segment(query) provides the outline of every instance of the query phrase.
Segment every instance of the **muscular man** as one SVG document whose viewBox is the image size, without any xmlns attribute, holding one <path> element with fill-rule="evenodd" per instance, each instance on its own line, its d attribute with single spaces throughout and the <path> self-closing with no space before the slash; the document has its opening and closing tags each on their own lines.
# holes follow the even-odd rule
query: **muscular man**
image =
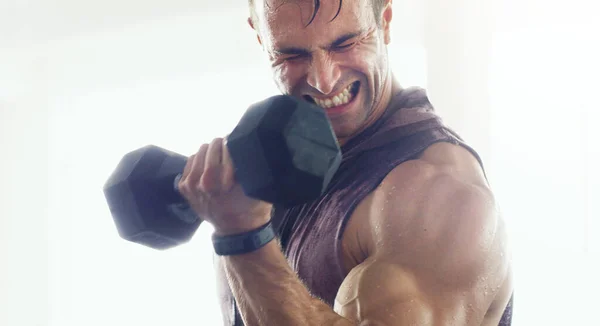
<svg viewBox="0 0 600 326">
<path fill-rule="evenodd" d="M 248 20 L 271 63 L 275 81 L 282 92 L 317 104 L 327 112 L 343 152 L 343 161 L 325 194 L 319 200 L 290 208 L 277 207 L 246 197 L 234 178 L 233 167 L 223 139 L 217 138 L 189 158 L 179 188 L 196 212 L 214 226 L 216 236 L 242 234 L 272 223 L 278 233 L 276 239 L 248 253 L 215 257 L 225 325 L 336 325 L 510 325 L 512 309 L 512 281 L 506 231 L 477 153 L 441 122 L 421 88 L 402 89 L 392 75 L 386 48 L 391 39 L 390 30 L 393 14 L 391 0 L 250 0 L 251 16 Z"/>
</svg>

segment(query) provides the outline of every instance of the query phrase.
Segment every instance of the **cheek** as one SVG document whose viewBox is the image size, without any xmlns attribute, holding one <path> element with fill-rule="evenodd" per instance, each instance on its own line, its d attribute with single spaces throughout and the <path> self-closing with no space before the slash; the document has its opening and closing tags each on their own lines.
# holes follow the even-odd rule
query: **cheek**
<svg viewBox="0 0 600 326">
<path fill-rule="evenodd" d="M 286 70 L 280 66 L 278 66 L 272 68 L 273 77 L 275 82 L 282 93 L 288 93 L 287 78 Z"/>
<path fill-rule="evenodd" d="M 288 93 L 292 93 L 294 89 L 300 86 L 299 83 L 301 82 L 302 72 L 302 68 L 297 65 L 289 64 L 284 63 L 280 65 L 273 68 L 273 75 L 275 80 L 281 89 Z"/>
<path fill-rule="evenodd" d="M 373 75 L 378 70 L 380 58 L 380 51 L 378 51 L 377 46 L 373 44 L 367 43 L 363 43 L 358 46 L 352 51 L 347 54 L 345 60 L 350 66 L 368 76 Z"/>
</svg>

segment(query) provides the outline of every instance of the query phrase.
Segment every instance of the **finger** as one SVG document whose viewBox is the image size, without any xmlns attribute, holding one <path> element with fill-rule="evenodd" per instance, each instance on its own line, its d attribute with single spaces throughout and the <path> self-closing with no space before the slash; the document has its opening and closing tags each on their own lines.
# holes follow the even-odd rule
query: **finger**
<svg viewBox="0 0 600 326">
<path fill-rule="evenodd" d="M 227 146 L 227 141 L 225 140 L 222 147 L 222 173 L 223 191 L 230 191 L 233 186 L 234 186 L 235 182 L 235 168 Z"/>
<path fill-rule="evenodd" d="M 181 178 L 188 190 L 194 190 L 197 188 L 198 182 L 201 177 L 204 170 L 204 164 L 205 158 L 208 148 L 208 144 L 203 144 L 199 149 L 197 153 L 193 155 L 193 160 L 190 156 L 190 165 L 189 169 L 188 174 Z"/>
<path fill-rule="evenodd" d="M 196 154 L 192 154 L 187 160 L 185 166 L 182 173 L 177 186 L 180 191 L 182 190 L 185 191 L 185 183 L 192 168 L 193 164 Z"/>
<path fill-rule="evenodd" d="M 222 159 L 222 146 L 223 138 L 215 138 L 209 145 L 205 159 L 204 168 L 204 173 L 201 178 L 201 184 L 203 188 L 206 192 L 217 193 L 220 191 L 221 176 L 222 166 L 221 167 Z"/>
<path fill-rule="evenodd" d="M 208 148 L 208 154 L 206 157 L 206 168 L 220 167 L 222 160 L 222 145 L 224 139 L 220 138 L 213 139 Z"/>
</svg>

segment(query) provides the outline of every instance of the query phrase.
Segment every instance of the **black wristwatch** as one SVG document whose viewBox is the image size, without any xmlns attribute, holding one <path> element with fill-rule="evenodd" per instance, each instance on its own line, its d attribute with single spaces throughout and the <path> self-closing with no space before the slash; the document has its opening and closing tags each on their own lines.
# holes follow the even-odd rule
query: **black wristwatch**
<svg viewBox="0 0 600 326">
<path fill-rule="evenodd" d="M 275 238 L 275 234 L 270 220 L 268 223 L 254 230 L 239 234 L 224 236 L 217 236 L 213 234 L 212 239 L 213 244 L 216 254 L 220 256 L 237 255 L 251 252 L 261 248 Z"/>
</svg>

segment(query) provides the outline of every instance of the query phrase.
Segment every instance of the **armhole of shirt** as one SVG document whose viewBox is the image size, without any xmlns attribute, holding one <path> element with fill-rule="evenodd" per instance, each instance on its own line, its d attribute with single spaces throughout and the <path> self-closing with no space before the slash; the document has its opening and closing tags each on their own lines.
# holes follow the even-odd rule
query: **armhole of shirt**
<svg viewBox="0 0 600 326">
<path fill-rule="evenodd" d="M 342 247 L 341 249 L 342 239 L 346 226 L 356 208 L 372 191 L 376 189 L 379 185 L 392 170 L 401 164 L 405 162 L 416 158 L 424 151 L 433 144 L 441 142 L 446 142 L 463 146 L 475 156 L 483 168 L 480 158 L 474 150 L 463 142 L 456 134 L 443 127 L 432 130 L 427 130 L 409 137 L 423 137 L 426 139 L 419 139 L 419 142 L 415 142 L 417 145 L 400 154 L 397 158 L 392 158 L 387 167 L 378 172 L 373 181 L 369 184 L 368 188 L 357 195 L 351 200 L 347 206 L 341 208 L 344 210 L 343 217 L 339 222 L 336 233 L 336 238 L 334 251 L 337 261 L 336 263 L 340 277 L 343 279 L 348 275 L 344 269 Z"/>
</svg>

